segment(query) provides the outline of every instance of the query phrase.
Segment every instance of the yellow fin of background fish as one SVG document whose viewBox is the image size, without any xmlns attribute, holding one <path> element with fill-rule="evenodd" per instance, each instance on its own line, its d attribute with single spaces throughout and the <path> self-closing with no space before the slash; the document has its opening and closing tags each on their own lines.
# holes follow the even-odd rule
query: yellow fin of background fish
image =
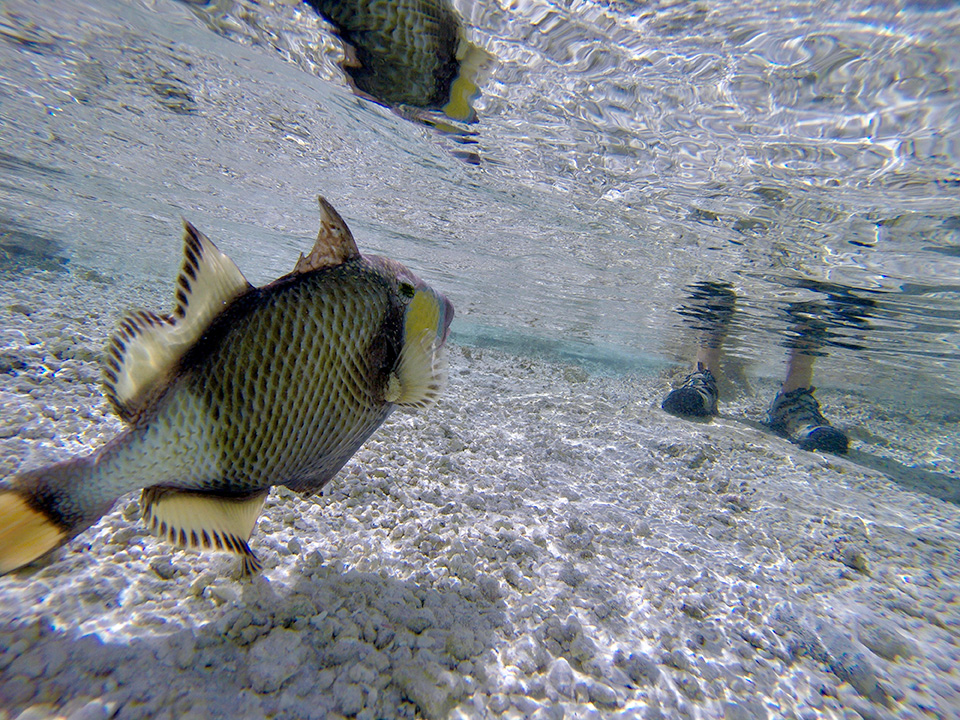
<svg viewBox="0 0 960 720">
<path fill-rule="evenodd" d="M 242 555 L 244 575 L 259 570 L 263 567 L 247 543 L 252 533 L 269 491 L 261 491 L 244 497 L 227 497 L 216 494 L 157 487 L 143 489 L 140 500 L 142 515 L 145 523 L 154 534 L 179 547 L 188 547 L 200 550 L 223 550 Z"/>
<path fill-rule="evenodd" d="M 340 215 L 324 197 L 318 196 L 321 218 L 321 226 L 314 247 L 307 256 L 300 255 L 293 272 L 297 274 L 337 265 L 361 255 L 350 230 Z"/>
<path fill-rule="evenodd" d="M 105 395 L 119 416 L 129 421 L 149 406 L 162 385 L 161 381 L 229 303 L 252 288 L 237 266 L 205 236 L 185 221 L 183 264 L 177 280 L 176 305 L 172 315 L 164 316 L 140 310 L 126 314 L 108 346 L 103 369 Z"/>
<path fill-rule="evenodd" d="M 15 491 L 0 492 L 0 575 L 7 573 L 43 555 L 61 544 L 66 533 L 43 514 L 31 508 L 22 495 Z"/>
<path fill-rule="evenodd" d="M 440 307 L 435 295 L 420 289 L 411 300 L 407 312 L 404 332 L 405 340 L 396 371 L 389 377 L 385 400 L 399 405 L 422 408 L 432 404 L 442 391 L 446 378 L 440 340 L 437 333 L 440 322 Z"/>
<path fill-rule="evenodd" d="M 476 114 L 471 102 L 479 95 L 478 78 L 482 67 L 492 60 L 493 56 L 477 46 L 462 39 L 456 56 L 459 61 L 459 72 L 451 87 L 449 101 L 441 108 L 444 114 L 454 120 L 470 123 L 476 121 Z"/>
</svg>

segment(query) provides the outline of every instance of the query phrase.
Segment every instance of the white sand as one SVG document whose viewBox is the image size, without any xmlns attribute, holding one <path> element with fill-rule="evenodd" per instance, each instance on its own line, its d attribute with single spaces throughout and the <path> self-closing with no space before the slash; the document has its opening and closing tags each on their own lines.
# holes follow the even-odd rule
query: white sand
<svg viewBox="0 0 960 720">
<path fill-rule="evenodd" d="M 240 581 L 236 557 L 176 550 L 145 533 L 132 496 L 42 567 L 0 578 L 0 718 L 283 718 L 362 717 L 960 718 L 960 510 L 957 493 L 960 429 L 949 409 L 879 408 L 850 393 L 818 392 L 826 414 L 852 434 L 852 459 L 806 453 L 755 425 L 776 386 L 759 380 L 757 396 L 721 403 L 723 416 L 709 423 L 684 422 L 658 410 L 668 382 L 653 377 L 596 378 L 578 369 L 455 346 L 448 390 L 438 406 L 416 415 L 396 413 L 318 498 L 304 500 L 283 489 L 272 494 L 251 544 L 267 568 L 254 581 Z M 88 278 L 48 274 L 3 279 L 0 309 L 0 461 L 3 473 L 95 447 L 120 428 L 99 394 L 96 356 L 114 319 L 117 289 Z M 915 490 L 932 481 L 934 495 Z M 864 467 L 885 465 L 889 476 Z"/>
</svg>

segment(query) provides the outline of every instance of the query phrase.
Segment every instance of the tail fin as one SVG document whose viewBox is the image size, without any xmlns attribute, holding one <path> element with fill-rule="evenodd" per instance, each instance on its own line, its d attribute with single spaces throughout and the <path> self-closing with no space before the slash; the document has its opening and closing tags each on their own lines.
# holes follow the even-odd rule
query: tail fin
<svg viewBox="0 0 960 720">
<path fill-rule="evenodd" d="M 15 475 L 0 487 L 0 575 L 6 574 L 31 562 L 62 545 L 98 520 L 113 505 L 113 498 L 106 502 L 85 498 L 77 492 L 87 484 L 81 481 L 87 468 L 93 464 L 89 458 L 80 458 Z"/>
<path fill-rule="evenodd" d="M 0 491 L 0 575 L 5 574 L 34 560 L 65 542 L 67 534 L 49 515 L 33 507 L 25 496 L 16 490 Z"/>
</svg>

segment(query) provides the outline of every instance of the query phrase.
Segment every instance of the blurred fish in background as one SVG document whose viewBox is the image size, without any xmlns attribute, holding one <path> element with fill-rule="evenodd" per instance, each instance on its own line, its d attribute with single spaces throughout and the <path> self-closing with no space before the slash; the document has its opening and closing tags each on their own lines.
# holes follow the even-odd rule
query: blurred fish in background
<svg viewBox="0 0 960 720">
<path fill-rule="evenodd" d="M 342 70 L 345 82 L 356 95 L 385 107 L 409 121 L 427 126 L 462 147 L 451 153 L 470 164 L 480 164 L 476 132 L 468 127 L 479 120 L 473 104 L 480 94 L 480 80 L 493 63 L 494 56 L 467 40 L 464 23 L 448 0 L 303 0 L 302 4 L 329 26 L 331 35 L 342 46 L 342 57 L 328 58 Z M 252 0 L 179 0 L 215 33 L 243 43 L 270 46 L 307 71 L 328 77 L 319 56 L 328 54 L 324 37 L 311 37 L 312 23 L 298 23 L 298 13 L 278 11 L 288 24 L 273 25 L 260 14 L 265 8 L 300 7 L 300 0 L 281 0 L 262 4 Z"/>
<path fill-rule="evenodd" d="M 345 49 L 344 70 L 356 94 L 396 109 L 408 107 L 441 112 L 454 121 L 469 123 L 477 121 L 472 102 L 480 92 L 475 79 L 489 55 L 466 40 L 461 20 L 446 0 L 305 0 L 308 4 L 333 26 Z"/>
<path fill-rule="evenodd" d="M 447 121 L 470 124 L 478 121 L 472 102 L 479 96 L 478 75 L 491 56 L 466 39 L 462 22 L 447 0 L 305 0 L 307 4 L 328 21 L 343 44 L 345 57 L 342 66 L 350 86 L 357 95 L 389 107 L 405 118 L 426 124 L 465 146 L 474 143 L 474 133 Z M 454 153 L 469 162 L 479 162 L 479 158 L 473 150 Z"/>
</svg>

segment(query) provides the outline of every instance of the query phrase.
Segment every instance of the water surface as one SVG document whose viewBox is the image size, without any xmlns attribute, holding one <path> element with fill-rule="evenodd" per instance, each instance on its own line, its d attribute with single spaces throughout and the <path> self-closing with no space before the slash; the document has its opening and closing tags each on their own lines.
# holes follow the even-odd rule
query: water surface
<svg viewBox="0 0 960 720">
<path fill-rule="evenodd" d="M 936 3 L 751 4 L 457 2 L 468 38 L 491 57 L 479 80 L 478 122 L 465 127 L 479 165 L 459 160 L 455 141 L 350 93 L 339 65 L 343 52 L 330 27 L 305 4 L 222 2 L 212 3 L 68 3 L 52 18 L 31 3 L 6 3 L 3 22 L 4 194 L 0 206 L 7 237 L 25 232 L 58 244 L 73 264 L 164 280 L 172 273 L 176 215 L 187 216 L 268 278 L 285 271 L 315 224 L 313 194 L 329 195 L 374 247 L 409 262 L 448 291 L 459 309 L 455 335 L 464 341 L 555 349 L 615 367 L 684 360 L 677 310 L 689 282 L 715 278 L 735 284 L 741 299 L 733 354 L 767 375 L 780 373 L 783 304 L 798 299 L 831 300 L 822 283 L 873 304 L 867 324 L 819 364 L 820 383 L 957 398 L 960 289 L 960 132 L 956 127 L 960 12 Z"/>
</svg>

